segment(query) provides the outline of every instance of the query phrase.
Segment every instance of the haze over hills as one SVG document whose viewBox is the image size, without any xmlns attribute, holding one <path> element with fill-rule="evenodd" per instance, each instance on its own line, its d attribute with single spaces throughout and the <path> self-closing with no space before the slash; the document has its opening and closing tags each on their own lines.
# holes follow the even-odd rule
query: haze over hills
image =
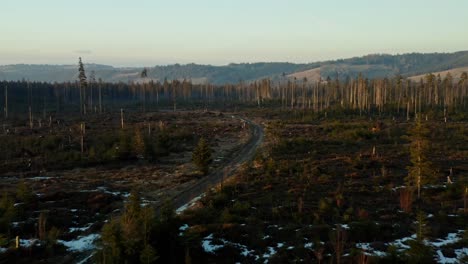
<svg viewBox="0 0 468 264">
<path fill-rule="evenodd" d="M 241 81 L 251 81 L 269 77 L 274 80 L 279 80 L 285 77 L 301 79 L 305 77 L 311 81 L 317 81 L 328 77 L 333 78 L 337 76 L 341 79 L 356 76 L 360 73 L 369 78 L 392 77 L 398 74 L 407 77 L 422 75 L 434 72 L 441 72 L 457 68 L 468 67 L 468 50 L 452 53 L 414 53 L 398 55 L 374 54 L 346 59 L 300 64 L 277 62 L 249 63 L 233 64 L 222 66 L 202 65 L 196 64 L 157 66 L 148 68 L 148 77 L 154 80 L 188 79 L 195 83 L 204 83 L 208 82 L 216 84 L 231 83 L 237 83 Z M 32 81 L 53 82 L 76 81 L 78 74 L 78 65 L 35 65 L 17 64 L 0 66 L 0 80 L 17 80 L 26 79 Z M 88 75 L 94 70 L 96 78 L 111 82 L 121 82 L 138 81 L 143 67 L 130 67 L 120 68 L 106 65 L 94 64 L 85 64 Z M 463 69 L 454 71 L 455 75 L 461 73 Z"/>
</svg>

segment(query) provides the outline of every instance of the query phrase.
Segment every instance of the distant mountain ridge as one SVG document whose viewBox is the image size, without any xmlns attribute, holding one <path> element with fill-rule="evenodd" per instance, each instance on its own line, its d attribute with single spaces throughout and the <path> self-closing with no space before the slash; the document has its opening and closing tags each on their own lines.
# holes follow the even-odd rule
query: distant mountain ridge
<svg viewBox="0 0 468 264">
<path fill-rule="evenodd" d="M 208 82 L 216 84 L 235 83 L 242 81 L 252 81 L 264 78 L 269 78 L 273 80 L 281 80 L 285 77 L 301 79 L 305 77 L 312 80 L 324 79 L 328 77 L 333 78 L 337 76 L 341 79 L 356 76 L 360 73 L 369 78 L 392 77 L 399 74 L 408 77 L 434 72 L 439 72 L 468 66 L 468 51 L 462 51 L 451 53 L 413 53 L 397 55 L 379 54 L 373 54 L 360 57 L 301 64 L 281 62 L 243 63 L 220 66 L 193 64 L 158 66 L 148 68 L 148 77 L 154 80 L 188 79 L 195 83 L 203 83 Z M 19 80 L 26 79 L 32 81 L 53 82 L 77 81 L 78 71 L 78 65 L 37 65 L 17 64 L 0 66 L 0 80 Z M 96 79 L 101 79 L 108 82 L 120 82 L 139 81 L 143 67 L 124 67 L 120 68 L 106 65 L 94 64 L 85 64 L 85 69 L 89 77 L 91 70 L 95 72 Z"/>
</svg>

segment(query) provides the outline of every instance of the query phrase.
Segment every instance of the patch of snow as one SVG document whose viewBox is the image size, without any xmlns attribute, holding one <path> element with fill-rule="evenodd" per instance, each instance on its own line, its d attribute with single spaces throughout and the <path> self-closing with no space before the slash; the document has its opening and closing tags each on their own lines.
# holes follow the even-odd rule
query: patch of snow
<svg viewBox="0 0 468 264">
<path fill-rule="evenodd" d="M 460 259 L 464 257 L 468 257 L 468 248 L 464 247 L 465 248 L 457 249 L 455 251 L 456 256 L 457 254 L 457 259 Z"/>
<path fill-rule="evenodd" d="M 403 188 L 406 188 L 406 186 L 398 186 L 393 188 L 392 187 L 392 191 L 396 191 Z"/>
<path fill-rule="evenodd" d="M 437 262 L 443 264 L 452 264 L 459 263 L 457 259 L 455 258 L 448 258 L 444 256 L 441 250 L 437 250 Z"/>
<path fill-rule="evenodd" d="M 247 246 L 237 243 L 235 243 L 222 239 L 222 241 L 225 245 L 229 245 L 237 248 L 241 250 L 240 254 L 245 257 L 252 255 L 253 257 L 254 250 L 249 250 L 247 247 Z"/>
<path fill-rule="evenodd" d="M 464 230 L 460 230 L 456 233 L 449 233 L 445 239 L 438 239 L 436 240 L 438 241 L 429 243 L 434 247 L 439 248 L 446 245 L 453 244 L 458 242 L 462 239 L 460 235 L 460 238 L 459 235 L 463 234 Z"/>
<path fill-rule="evenodd" d="M 388 254 L 385 252 L 376 250 L 371 247 L 369 243 L 357 243 L 356 246 L 356 248 L 358 248 L 362 250 L 365 255 L 372 256 L 384 257 Z"/>
<path fill-rule="evenodd" d="M 356 248 L 357 248 L 368 251 L 369 250 L 373 249 L 371 248 L 369 243 L 356 243 Z"/>
<path fill-rule="evenodd" d="M 102 192 L 116 196 L 121 195 L 121 192 L 115 191 L 114 192 L 110 191 L 107 190 L 107 187 L 103 186 L 99 186 L 101 187 L 97 187 L 97 190 Z"/>
<path fill-rule="evenodd" d="M 69 211 L 73 213 L 78 211 L 78 209 L 70 209 L 71 210 Z"/>
<path fill-rule="evenodd" d="M 427 218 L 431 218 L 435 215 L 432 214 L 429 214 L 428 213 Z"/>
<path fill-rule="evenodd" d="M 212 244 L 213 234 L 211 234 L 204 238 L 204 239 L 202 242 L 202 246 L 205 252 L 209 253 L 213 253 L 217 250 L 224 247 L 224 245 L 214 245 Z"/>
<path fill-rule="evenodd" d="M 411 235 L 413 236 L 401 238 L 387 244 L 395 246 L 399 251 L 402 251 L 410 248 L 405 242 L 416 239 L 416 235 Z"/>
<path fill-rule="evenodd" d="M 25 222 L 23 221 L 19 222 L 12 222 L 11 224 L 12 228 L 13 226 L 14 228 L 20 226 L 18 225 Z"/>
<path fill-rule="evenodd" d="M 84 251 L 94 249 L 94 241 L 101 237 L 100 236 L 99 234 L 89 234 L 91 235 L 83 236 L 79 236 L 78 239 L 69 241 L 59 240 L 57 242 L 69 248 L 66 250 L 71 251 L 77 252 Z"/>
<path fill-rule="evenodd" d="M 241 253 L 240 254 L 245 257 L 250 256 L 248 255 L 253 255 L 251 254 L 255 252 L 253 250 L 249 250 L 246 246 L 242 245 L 240 245 L 244 247 L 240 248 L 241 249 Z"/>
<path fill-rule="evenodd" d="M 183 236 L 185 231 L 189 228 L 188 224 L 185 224 L 179 227 L 179 236 Z"/>
<path fill-rule="evenodd" d="M 346 230 L 349 230 L 350 228 L 348 224 L 342 224 L 341 227 Z"/>
<path fill-rule="evenodd" d="M 263 238 L 263 240 L 265 240 L 271 237 L 269 235 L 265 235 Z"/>
<path fill-rule="evenodd" d="M 0 247 L 0 254 L 3 253 L 4 253 L 9 249 L 5 248 Z"/>
<path fill-rule="evenodd" d="M 36 243 L 38 243 L 41 242 L 37 239 L 32 238 L 30 239 L 20 239 L 19 241 L 20 247 L 23 247 L 28 248 L 34 245 Z"/>
<path fill-rule="evenodd" d="M 125 192 L 114 191 L 114 192 L 107 190 L 107 187 L 103 186 L 99 186 L 101 187 L 98 187 L 94 190 L 80 190 L 80 192 L 100 192 L 113 195 L 115 196 L 119 196 L 119 195 L 125 198 L 127 198 L 131 195 L 129 194 L 131 193 Z"/>
<path fill-rule="evenodd" d="M 272 256 L 276 254 L 276 250 L 272 247 L 268 247 L 268 252 L 264 253 L 262 257 L 266 259 L 268 259 L 272 257 Z M 266 264 L 269 261 L 265 261 Z"/>
<path fill-rule="evenodd" d="M 304 244 L 304 248 L 309 249 L 311 249 L 313 247 L 313 243 L 311 242 Z"/>
<path fill-rule="evenodd" d="M 287 250 L 293 250 L 294 248 L 294 246 L 291 246 L 287 247 Z"/>
<path fill-rule="evenodd" d="M 280 248 L 284 246 L 284 243 L 277 243 L 277 247 Z"/>
<path fill-rule="evenodd" d="M 42 180 L 46 180 L 54 178 L 54 177 L 41 176 L 37 176 L 37 177 L 28 178 L 29 180 L 33 180 L 37 181 Z"/>
<path fill-rule="evenodd" d="M 180 207 L 176 210 L 176 214 L 180 214 L 186 210 L 191 207 L 202 198 L 204 197 L 204 194 L 201 194 L 201 195 L 194 198 L 190 201 L 184 205 Z"/>
<path fill-rule="evenodd" d="M 94 223 L 89 223 L 87 226 L 83 227 L 73 227 L 69 228 L 69 231 L 70 233 L 78 231 L 83 231 L 81 232 L 88 230 L 93 224 Z"/>
</svg>

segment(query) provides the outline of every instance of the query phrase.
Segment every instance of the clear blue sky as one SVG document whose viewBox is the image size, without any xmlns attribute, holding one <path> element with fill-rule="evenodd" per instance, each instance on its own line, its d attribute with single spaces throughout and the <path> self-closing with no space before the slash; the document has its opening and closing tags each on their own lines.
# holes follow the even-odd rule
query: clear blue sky
<svg viewBox="0 0 468 264">
<path fill-rule="evenodd" d="M 468 49 L 468 0 L 387 0 L 280 0 L 143 0 L 137 1 L 101 0 L 0 0 L 0 65 L 19 63 L 74 64 L 81 55 L 85 62 L 89 62 L 122 66 L 149 66 L 158 64 L 181 63 L 226 64 L 232 62 L 278 61 L 303 62 L 349 57 L 373 53 L 448 52 Z"/>
</svg>

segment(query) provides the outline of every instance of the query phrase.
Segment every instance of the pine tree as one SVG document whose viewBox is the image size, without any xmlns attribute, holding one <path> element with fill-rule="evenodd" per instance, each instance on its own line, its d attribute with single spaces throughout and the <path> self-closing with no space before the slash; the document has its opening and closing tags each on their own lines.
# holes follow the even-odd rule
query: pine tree
<svg viewBox="0 0 468 264">
<path fill-rule="evenodd" d="M 211 156 L 212 151 L 204 138 L 201 138 L 193 152 L 192 156 L 192 160 L 194 163 L 203 174 L 204 175 L 208 174 L 209 168 L 210 163 L 211 165 L 212 159 L 212 154 Z"/>
</svg>

